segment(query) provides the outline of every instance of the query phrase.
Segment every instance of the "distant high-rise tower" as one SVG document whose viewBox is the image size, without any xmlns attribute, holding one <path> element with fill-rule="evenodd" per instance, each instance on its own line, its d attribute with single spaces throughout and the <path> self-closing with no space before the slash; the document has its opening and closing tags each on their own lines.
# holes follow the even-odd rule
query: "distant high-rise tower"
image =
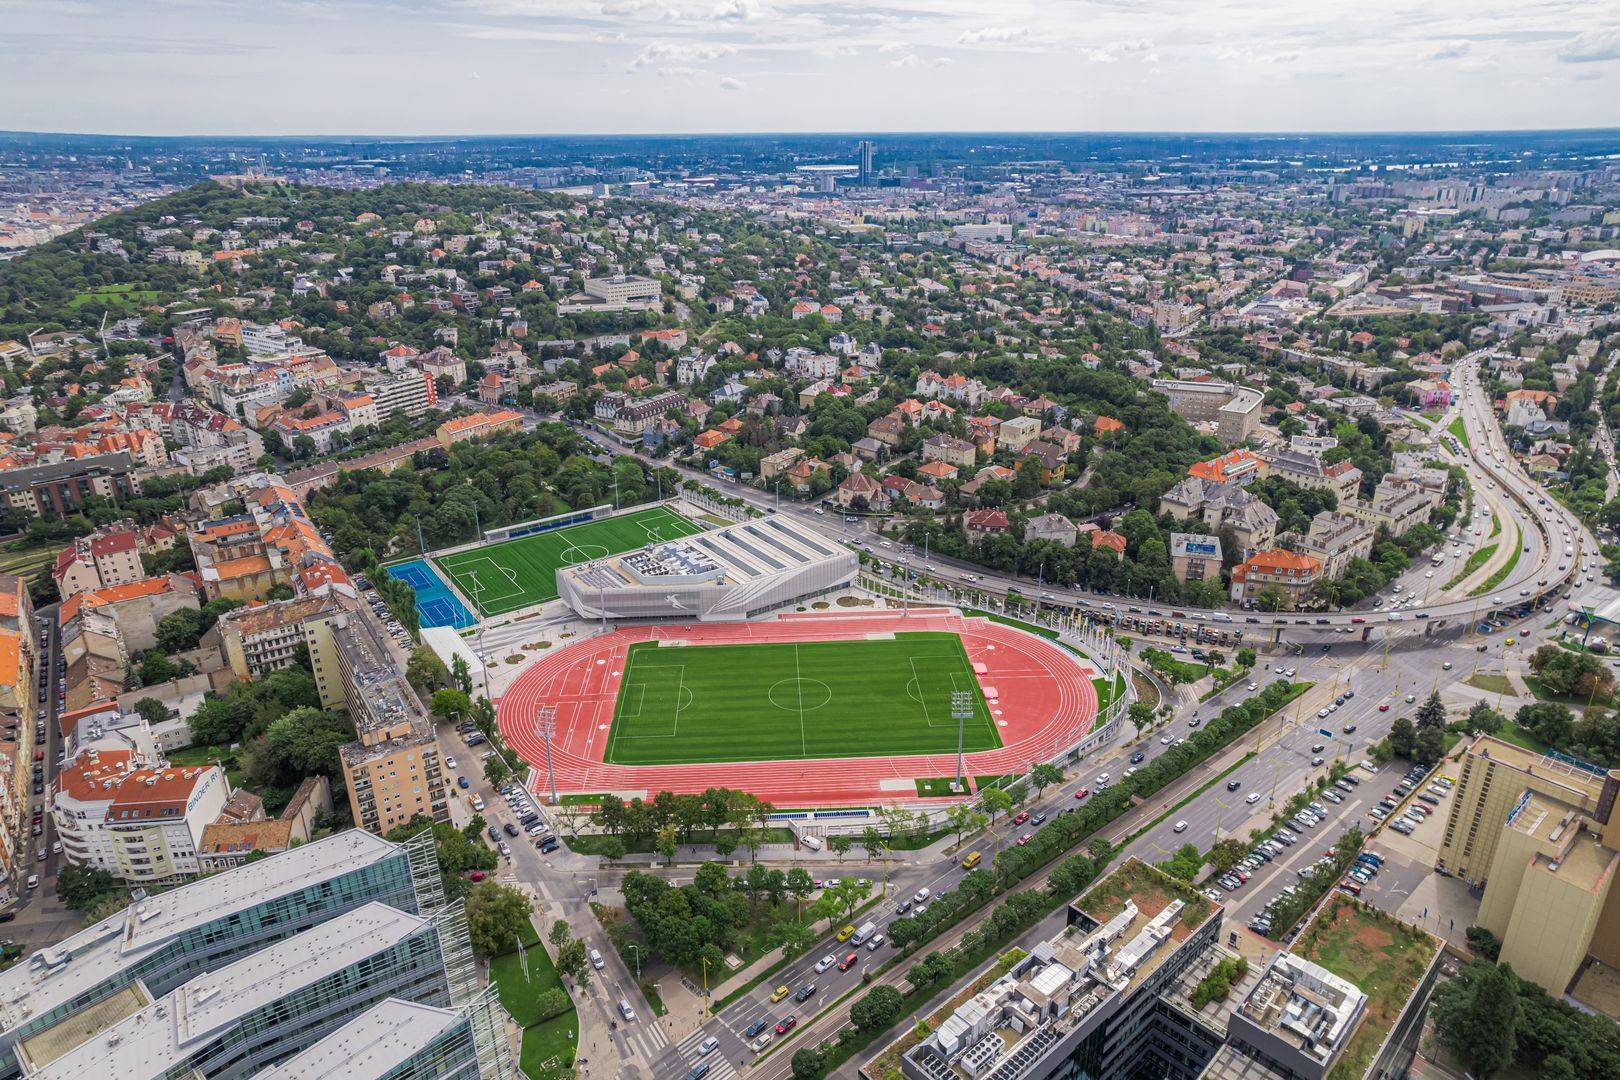
<svg viewBox="0 0 1620 1080">
<path fill-rule="evenodd" d="M 873 183 L 873 173 L 874 143 L 870 140 L 861 140 L 858 145 L 859 159 L 859 179 L 864 186 Z"/>
</svg>

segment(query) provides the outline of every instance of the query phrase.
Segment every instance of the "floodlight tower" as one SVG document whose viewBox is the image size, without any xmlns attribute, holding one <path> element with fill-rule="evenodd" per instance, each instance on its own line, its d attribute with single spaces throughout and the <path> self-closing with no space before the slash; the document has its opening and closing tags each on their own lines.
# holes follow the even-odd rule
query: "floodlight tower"
<svg viewBox="0 0 1620 1080">
<path fill-rule="evenodd" d="M 965 767 L 963 750 L 965 722 L 972 714 L 971 696 L 967 691 L 951 691 L 951 711 L 958 724 L 958 737 L 956 757 L 956 784 L 959 789 L 963 789 Z"/>
<path fill-rule="evenodd" d="M 537 716 L 535 732 L 543 742 L 545 754 L 551 805 L 559 803 L 552 761 L 552 741 L 556 735 L 556 708 L 552 706 L 542 706 Z"/>
</svg>

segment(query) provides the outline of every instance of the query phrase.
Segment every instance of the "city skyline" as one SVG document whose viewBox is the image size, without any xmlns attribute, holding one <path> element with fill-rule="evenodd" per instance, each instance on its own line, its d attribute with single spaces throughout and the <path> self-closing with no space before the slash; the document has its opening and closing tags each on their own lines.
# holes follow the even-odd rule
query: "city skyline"
<svg viewBox="0 0 1620 1080">
<path fill-rule="evenodd" d="M 138 135 L 419 135 L 898 131 L 1046 131 L 1349 132 L 1602 127 L 1620 122 L 1620 21 L 1599 9 L 1562 2 L 1476 4 L 1466 18 L 1411 2 L 1372 12 L 1254 0 L 1217 5 L 1084 0 L 1052 6 L 1014 0 L 989 7 L 952 0 L 895 0 L 878 7 L 825 0 L 605 0 L 480 0 L 386 5 L 357 0 L 328 5 L 177 5 L 152 13 L 96 0 L 50 5 L 8 2 L 0 81 L 12 129 Z"/>
</svg>

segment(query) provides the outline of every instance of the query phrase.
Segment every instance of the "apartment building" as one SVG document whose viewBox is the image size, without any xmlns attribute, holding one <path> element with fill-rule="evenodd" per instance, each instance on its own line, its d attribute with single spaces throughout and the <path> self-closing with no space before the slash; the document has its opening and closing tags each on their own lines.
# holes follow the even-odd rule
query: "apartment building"
<svg viewBox="0 0 1620 1080">
<path fill-rule="evenodd" d="M 1299 452 L 1290 448 L 1272 447 L 1261 451 L 1262 477 L 1278 476 L 1302 488 L 1331 491 L 1342 505 L 1357 496 L 1362 475 L 1361 470 L 1347 460 L 1326 465 L 1319 455 Z"/>
<path fill-rule="evenodd" d="M 71 515 L 78 512 L 89 498 L 100 497 L 117 503 L 139 494 L 139 482 L 131 455 L 126 450 L 112 453 L 16 468 L 0 472 L 0 496 L 8 506 L 35 514 Z"/>
<path fill-rule="evenodd" d="M 342 748 L 340 754 L 355 824 L 382 835 L 420 815 L 442 822 L 449 822 L 448 798 L 439 749 L 432 724 L 406 680 L 364 618 L 357 613 L 340 610 L 327 618 L 316 620 L 311 636 L 330 638 L 329 660 L 335 665 L 337 679 L 328 672 L 317 672 L 324 707 L 347 706 L 360 737 Z M 340 691 L 341 699 L 329 700 L 326 694 Z"/>
<path fill-rule="evenodd" d="M 1376 527 L 1359 517 L 1333 511 L 1322 511 L 1312 519 L 1307 534 L 1291 536 L 1287 545 L 1292 551 L 1315 558 L 1321 565 L 1322 579 L 1331 580 L 1343 577 L 1352 559 L 1369 557 L 1376 537 Z"/>
<path fill-rule="evenodd" d="M 102 870 L 132 885 L 172 884 L 200 873 L 199 846 L 205 827 L 217 819 L 231 794 L 224 770 L 216 766 L 173 768 L 140 767 L 138 755 L 125 751 L 89 749 L 59 771 L 52 788 L 50 809 L 68 861 Z"/>
<path fill-rule="evenodd" d="M 305 644 L 304 622 L 332 611 L 335 605 L 325 597 L 304 597 L 236 609 L 221 616 L 206 638 L 217 640 L 226 665 L 238 679 L 253 679 L 292 665 Z"/>
<path fill-rule="evenodd" d="M 1171 409 L 1195 424 L 1212 424 L 1223 442 L 1234 444 L 1244 441 L 1258 428 L 1264 396 L 1256 390 L 1217 380 L 1154 379 L 1152 388 L 1168 396 Z"/>
<path fill-rule="evenodd" d="M 1459 767 L 1436 867 L 1485 889 L 1477 921 L 1502 940 L 1501 960 L 1557 997 L 1569 990 L 1589 956 L 1610 967 L 1620 966 L 1620 890 L 1614 886 L 1620 867 L 1620 816 L 1613 812 L 1620 790 L 1620 770 L 1605 770 L 1563 754 L 1540 755 L 1491 736 L 1478 736 L 1468 748 Z"/>
<path fill-rule="evenodd" d="M 413 421 L 438 405 L 437 389 L 433 377 L 422 371 L 411 370 L 395 374 L 377 373 L 364 380 L 364 391 L 373 401 L 378 423 L 385 422 L 396 414 L 401 412 Z"/>
<path fill-rule="evenodd" d="M 608 277 L 587 278 L 584 283 L 584 292 L 606 304 L 625 306 L 656 306 L 661 299 L 661 284 L 656 279 L 635 275 L 616 275 Z"/>
<path fill-rule="evenodd" d="M 1175 532 L 1171 534 L 1170 557 L 1172 573 L 1182 583 L 1210 580 L 1220 581 L 1223 564 L 1223 553 L 1220 539 L 1215 536 Z"/>
<path fill-rule="evenodd" d="M 1273 547 L 1278 521 L 1277 514 L 1257 497 L 1235 484 L 1209 482 L 1190 475 L 1161 496 L 1159 510 L 1178 520 L 1199 519 L 1214 533 L 1230 530 L 1240 557 L 1244 558 Z"/>
<path fill-rule="evenodd" d="M 1427 523 L 1434 509 L 1444 501 L 1443 491 L 1413 482 L 1385 478 L 1378 485 L 1371 500 L 1353 499 L 1341 502 L 1341 510 L 1345 513 L 1362 519 L 1375 528 L 1382 528 L 1393 536 L 1401 536 L 1417 525 Z"/>
<path fill-rule="evenodd" d="M 639 435 L 671 410 L 681 408 L 687 400 L 683 393 L 671 390 L 641 399 L 631 399 L 620 405 L 614 412 L 613 419 L 615 430 L 624 435 Z"/>
<path fill-rule="evenodd" d="M 500 410 L 492 413 L 476 413 L 447 420 L 437 428 L 435 434 L 441 446 L 447 449 L 452 445 L 459 442 L 488 438 L 505 431 L 517 430 L 521 426 L 522 414 L 509 410 Z"/>
<path fill-rule="evenodd" d="M 1316 558 L 1276 548 L 1251 555 L 1232 569 L 1231 599 L 1245 606 L 1254 606 L 1266 589 L 1274 587 L 1280 590 L 1289 608 L 1297 608 L 1307 597 L 1312 589 L 1322 578 L 1322 565 Z"/>
</svg>

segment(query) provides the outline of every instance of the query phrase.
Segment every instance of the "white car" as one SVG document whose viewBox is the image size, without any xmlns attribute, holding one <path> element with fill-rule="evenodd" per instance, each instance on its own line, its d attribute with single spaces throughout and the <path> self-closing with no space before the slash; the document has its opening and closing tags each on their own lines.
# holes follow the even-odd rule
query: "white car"
<svg viewBox="0 0 1620 1080">
<path fill-rule="evenodd" d="M 815 966 L 816 973 L 823 973 L 832 967 L 836 962 L 836 956 L 829 954 L 820 959 Z"/>
<path fill-rule="evenodd" d="M 444 759 L 444 768 L 451 770 L 455 770 L 457 767 L 457 763 L 453 756 L 447 756 Z"/>
<path fill-rule="evenodd" d="M 1254 792 L 1246 797 L 1245 801 L 1248 805 L 1252 805 L 1258 802 L 1262 797 L 1261 793 L 1257 792 Z"/>
</svg>

